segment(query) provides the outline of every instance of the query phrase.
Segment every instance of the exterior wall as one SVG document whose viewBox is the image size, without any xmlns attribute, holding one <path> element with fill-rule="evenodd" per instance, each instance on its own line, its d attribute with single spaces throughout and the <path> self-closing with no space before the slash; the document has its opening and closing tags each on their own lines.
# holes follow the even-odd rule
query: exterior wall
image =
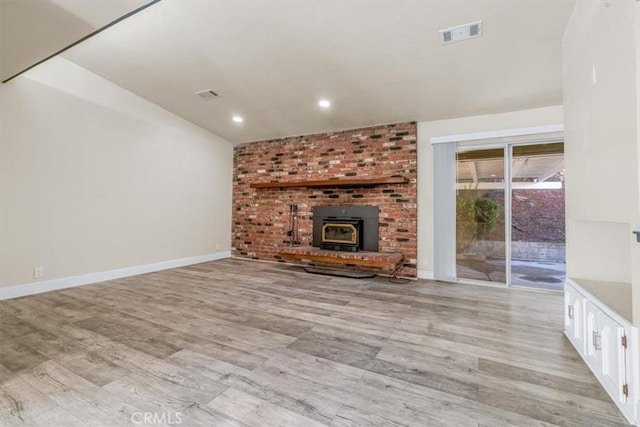
<svg viewBox="0 0 640 427">
<path fill-rule="evenodd" d="M 411 277 L 416 276 L 417 242 L 417 136 L 415 123 L 401 123 L 332 133 L 293 137 L 238 145 L 234 150 L 233 202 L 233 252 L 235 256 L 265 260 L 280 261 L 279 249 L 290 244 L 290 239 L 287 235 L 290 225 L 289 205 L 298 205 L 298 236 L 302 246 L 312 245 L 312 207 L 320 205 L 377 205 L 380 209 L 380 251 L 402 253 L 405 257 L 405 266 L 398 274 Z M 319 188 L 251 189 L 250 183 L 267 182 L 388 177 L 400 174 L 411 181 L 407 184 L 378 186 L 371 188 Z"/>
<path fill-rule="evenodd" d="M 560 263 L 565 262 L 565 243 L 535 242 L 516 242 L 511 244 L 512 259 L 519 260 L 549 262 L 556 262 Z M 500 241 L 476 240 L 469 247 L 467 253 L 477 253 L 485 255 L 490 258 L 505 259 L 505 243 Z"/>
</svg>

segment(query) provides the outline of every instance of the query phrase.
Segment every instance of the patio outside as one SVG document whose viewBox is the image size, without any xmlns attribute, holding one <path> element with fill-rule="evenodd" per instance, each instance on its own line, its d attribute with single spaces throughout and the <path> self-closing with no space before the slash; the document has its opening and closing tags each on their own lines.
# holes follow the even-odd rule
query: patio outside
<svg viewBox="0 0 640 427">
<path fill-rule="evenodd" d="M 563 290 L 566 272 L 565 263 L 565 215 L 564 164 L 561 144 L 547 144 L 539 146 L 514 147 L 512 169 L 511 225 L 511 275 L 509 283 L 513 286 L 531 287 L 540 289 Z M 507 283 L 505 253 L 506 249 L 504 158 L 501 150 L 483 150 L 460 153 L 458 159 L 457 222 L 457 272 L 458 278 Z"/>
</svg>

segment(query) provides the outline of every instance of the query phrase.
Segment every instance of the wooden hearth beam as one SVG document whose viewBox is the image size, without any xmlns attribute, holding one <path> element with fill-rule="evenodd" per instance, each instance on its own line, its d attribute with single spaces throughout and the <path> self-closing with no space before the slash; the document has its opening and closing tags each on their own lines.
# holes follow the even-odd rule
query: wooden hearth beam
<svg viewBox="0 0 640 427">
<path fill-rule="evenodd" d="M 258 183 L 251 183 L 249 187 L 257 189 L 287 188 L 304 187 L 363 187 L 390 184 L 405 184 L 409 182 L 407 178 L 400 176 L 391 176 L 393 177 L 373 178 L 343 179 L 317 180 L 299 181 L 289 181 Z"/>
</svg>

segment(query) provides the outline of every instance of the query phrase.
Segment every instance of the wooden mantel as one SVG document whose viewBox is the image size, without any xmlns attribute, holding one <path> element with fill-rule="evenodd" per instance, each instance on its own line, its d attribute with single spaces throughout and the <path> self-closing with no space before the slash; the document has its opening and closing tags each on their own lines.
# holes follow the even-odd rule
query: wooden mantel
<svg viewBox="0 0 640 427">
<path fill-rule="evenodd" d="M 285 188 L 308 187 L 332 187 L 336 188 L 345 187 L 367 187 L 388 184 L 405 184 L 409 182 L 408 178 L 400 176 L 391 176 L 393 177 L 369 178 L 337 179 L 323 180 L 291 181 L 272 182 L 260 183 L 250 183 L 250 188 L 261 189 Z"/>
</svg>

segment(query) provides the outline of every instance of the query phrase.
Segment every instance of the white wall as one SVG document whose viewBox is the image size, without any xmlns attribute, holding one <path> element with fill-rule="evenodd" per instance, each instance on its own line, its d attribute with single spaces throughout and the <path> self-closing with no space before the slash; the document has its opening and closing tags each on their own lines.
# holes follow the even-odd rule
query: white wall
<svg viewBox="0 0 640 427">
<path fill-rule="evenodd" d="M 430 140 L 433 137 L 519 128 L 558 124 L 563 124 L 563 114 L 561 106 L 548 107 L 504 113 L 418 123 L 418 263 L 419 277 L 429 278 L 433 273 L 434 235 L 434 201 L 433 152 Z"/>
<path fill-rule="evenodd" d="M 639 186 L 637 194 L 638 196 L 636 208 L 638 213 L 632 221 L 632 227 L 634 231 L 640 231 L 640 2 L 636 2 L 635 10 L 636 56 L 636 132 L 637 139 L 636 146 L 636 169 Z M 640 325 L 640 242 L 632 240 L 631 246 L 633 298 L 634 320 L 636 325 Z M 640 407 L 638 411 L 640 414 Z"/>
<path fill-rule="evenodd" d="M 42 266 L 47 280 L 221 252 L 230 251 L 232 168 L 232 145 L 225 140 L 168 112 L 61 58 L 56 58 L 0 87 L 0 288 L 34 282 L 33 266 Z"/>
<path fill-rule="evenodd" d="M 636 45 L 639 22 L 636 2 L 578 1 L 563 39 L 565 132 L 567 235 L 567 273 L 572 277 L 608 281 L 615 281 L 633 284 L 634 322 L 640 324 L 640 252 L 631 231 L 640 229 L 640 196 L 638 164 L 639 160 L 637 83 L 638 75 Z"/>
</svg>

